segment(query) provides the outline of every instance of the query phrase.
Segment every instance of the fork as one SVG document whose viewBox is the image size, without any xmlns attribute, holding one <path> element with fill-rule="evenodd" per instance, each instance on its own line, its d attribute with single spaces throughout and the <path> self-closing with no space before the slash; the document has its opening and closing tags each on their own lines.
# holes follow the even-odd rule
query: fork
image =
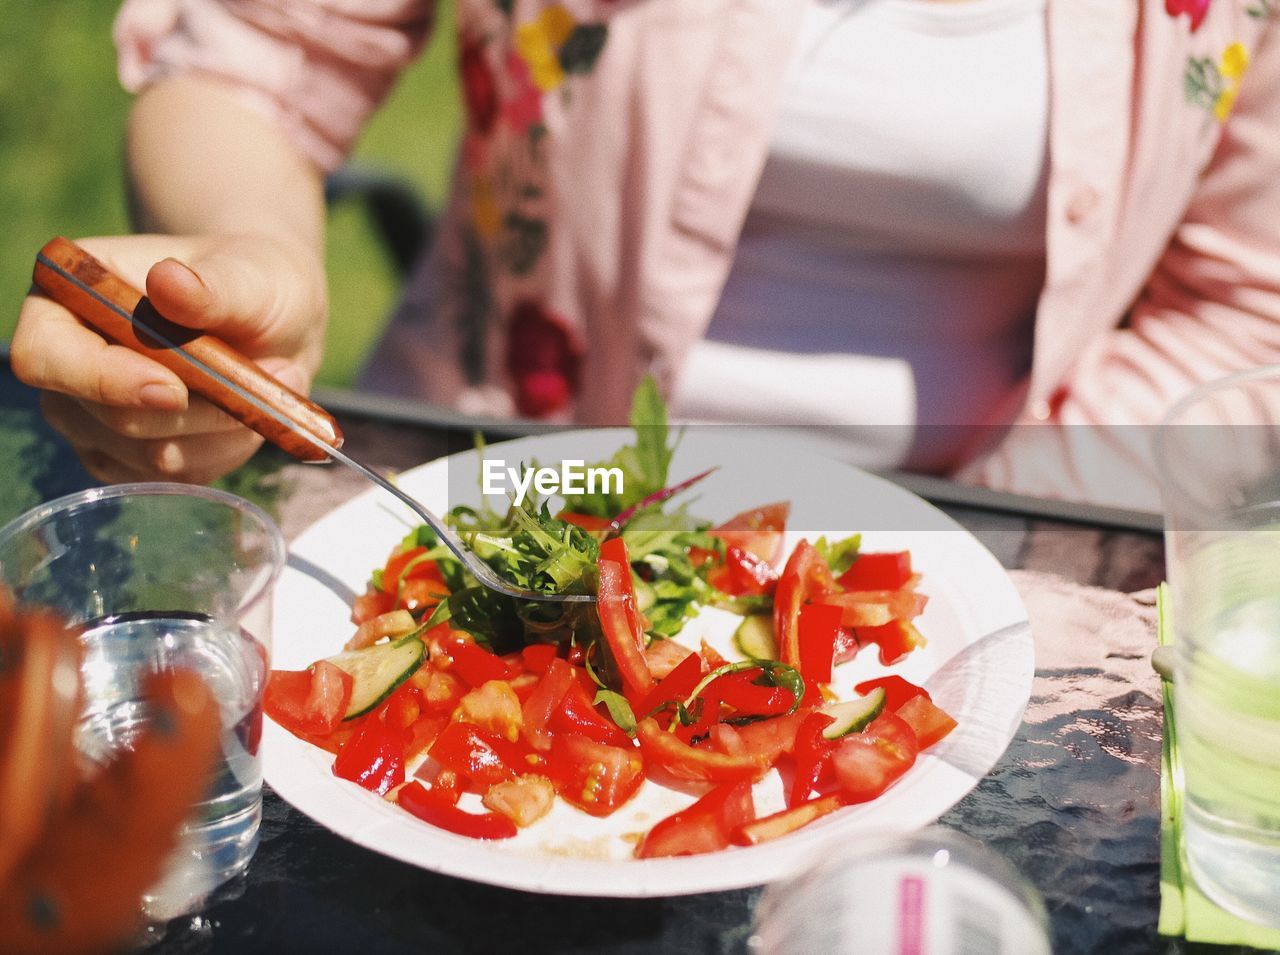
<svg viewBox="0 0 1280 955">
<path fill-rule="evenodd" d="M 344 436 L 332 414 L 283 385 L 221 339 L 173 323 L 158 312 L 148 298 L 75 243 L 58 236 L 47 243 L 37 255 L 32 280 L 46 294 L 110 340 L 159 362 L 178 376 L 191 389 L 299 460 L 315 463 L 340 462 L 395 497 L 421 518 L 483 587 L 520 600 L 565 603 L 595 602 L 595 596 L 584 594 L 544 594 L 509 583 L 468 548 L 456 532 L 425 505 L 370 468 L 340 451 Z"/>
</svg>

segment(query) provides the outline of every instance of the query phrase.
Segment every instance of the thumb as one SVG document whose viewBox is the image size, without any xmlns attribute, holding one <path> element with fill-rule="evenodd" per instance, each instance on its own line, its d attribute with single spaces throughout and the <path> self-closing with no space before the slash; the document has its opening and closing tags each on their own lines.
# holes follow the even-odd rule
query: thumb
<svg viewBox="0 0 1280 955">
<path fill-rule="evenodd" d="M 160 313 L 183 326 L 212 331 L 246 349 L 266 345 L 265 340 L 288 336 L 300 324 L 308 322 L 317 309 L 305 271 L 268 242 L 249 240 L 220 244 L 192 255 L 185 263 L 171 257 L 154 264 L 147 274 L 146 285 L 147 294 Z"/>
</svg>

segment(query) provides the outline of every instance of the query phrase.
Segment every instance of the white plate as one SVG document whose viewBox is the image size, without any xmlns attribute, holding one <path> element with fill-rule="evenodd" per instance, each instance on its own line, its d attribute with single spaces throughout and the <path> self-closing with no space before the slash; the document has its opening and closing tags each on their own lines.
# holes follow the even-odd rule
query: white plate
<svg viewBox="0 0 1280 955">
<path fill-rule="evenodd" d="M 965 795 L 992 768 L 1019 726 L 1034 674 L 1033 647 L 1024 606 L 1002 567 L 978 541 L 942 512 L 889 482 L 767 438 L 707 430 L 686 435 L 670 467 L 673 482 L 719 464 L 694 493 L 693 512 L 716 522 L 752 506 L 783 498 L 793 502 L 787 552 L 799 538 L 862 532 L 864 550 L 910 550 L 929 603 L 918 624 L 930 643 L 891 671 L 928 688 L 936 703 L 956 718 L 960 726 L 882 797 L 865 805 L 846 808 L 771 844 L 676 859 L 634 860 L 625 834 L 641 831 L 696 798 L 647 783 L 629 804 L 608 819 L 593 818 L 558 800 L 552 813 L 511 840 L 486 842 L 459 837 L 424 824 L 393 805 L 331 774 L 332 756 L 293 737 L 268 720 L 264 736 L 264 778 L 283 798 L 327 828 L 374 851 L 434 871 L 500 886 L 536 892 L 590 896 L 647 897 L 724 890 L 773 881 L 812 861 L 834 840 L 909 832 L 932 822 Z M 275 595 L 274 668 L 297 669 L 339 650 L 351 633 L 349 602 L 416 520 L 392 496 L 374 488 L 318 521 L 295 541 Z M 487 448 L 486 457 L 518 461 L 603 460 L 632 438 L 629 431 L 607 430 L 538 436 Z M 401 487 L 440 513 L 459 503 L 478 502 L 478 458 L 470 452 L 427 464 L 398 476 Z M 696 645 L 701 637 L 725 651 L 736 617 L 707 609 L 687 625 L 680 639 Z M 868 651 L 837 670 L 837 690 L 885 672 Z M 781 781 L 772 773 L 754 791 L 761 814 L 781 806 Z"/>
</svg>

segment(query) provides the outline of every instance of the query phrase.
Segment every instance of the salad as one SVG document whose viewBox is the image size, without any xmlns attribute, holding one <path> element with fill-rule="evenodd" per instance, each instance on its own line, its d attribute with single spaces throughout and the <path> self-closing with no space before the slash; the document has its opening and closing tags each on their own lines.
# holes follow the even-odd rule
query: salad
<svg viewBox="0 0 1280 955">
<path fill-rule="evenodd" d="M 704 853 L 776 839 L 847 805 L 875 800 L 957 725 L 921 688 L 894 674 L 859 684 L 843 699 L 830 691 L 834 670 L 863 652 L 893 666 L 925 643 L 914 622 L 927 604 L 908 552 L 862 553 L 859 538 L 802 540 L 785 554 L 786 502 L 761 505 L 715 526 L 692 515 L 687 499 L 706 473 L 669 484 L 668 471 L 675 445 L 656 386 L 645 381 L 632 408 L 635 439 L 605 463 L 624 472 L 623 488 L 546 500 L 531 496 L 505 510 L 456 507 L 448 517 L 471 548 L 508 580 L 544 593 L 595 593 L 596 603 L 520 602 L 480 587 L 426 526 L 416 528 L 395 547 L 351 608 L 355 631 L 344 649 L 300 671 L 271 671 L 264 709 L 284 730 L 333 754 L 333 772 L 442 830 L 479 839 L 507 839 L 544 818 L 559 801 L 598 818 L 614 814 L 648 784 L 695 795 L 697 801 L 633 834 L 635 856 L 642 858 Z M 730 653 L 680 640 L 687 623 L 706 607 L 739 615 Z M 785 807 L 759 814 L 753 785 L 776 769 L 785 789 Z"/>
</svg>

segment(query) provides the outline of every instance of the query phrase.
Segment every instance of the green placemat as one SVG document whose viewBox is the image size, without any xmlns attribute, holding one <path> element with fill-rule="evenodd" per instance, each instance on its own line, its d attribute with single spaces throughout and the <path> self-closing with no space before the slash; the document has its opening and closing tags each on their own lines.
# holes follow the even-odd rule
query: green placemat
<svg viewBox="0 0 1280 955">
<path fill-rule="evenodd" d="M 1189 941 L 1233 945 L 1246 945 L 1262 949 L 1280 949 L 1280 931 L 1257 925 L 1224 911 L 1200 892 L 1186 873 L 1182 849 L 1182 777 L 1178 758 L 1171 688 L 1167 680 L 1163 686 L 1165 718 L 1162 753 L 1161 784 L 1162 817 L 1161 824 L 1161 904 L 1158 928 L 1161 935 L 1185 937 Z M 1158 590 L 1158 640 L 1161 646 L 1172 643 L 1173 635 L 1169 614 L 1169 599 L 1166 586 L 1162 584 Z"/>
</svg>

